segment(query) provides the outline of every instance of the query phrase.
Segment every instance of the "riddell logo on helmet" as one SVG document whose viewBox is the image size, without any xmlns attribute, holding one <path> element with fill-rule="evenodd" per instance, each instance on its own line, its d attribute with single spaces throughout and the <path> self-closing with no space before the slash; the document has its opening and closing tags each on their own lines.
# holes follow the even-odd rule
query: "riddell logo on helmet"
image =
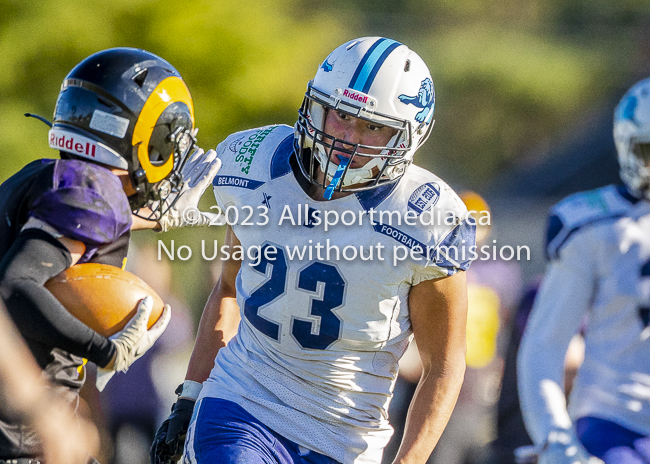
<svg viewBox="0 0 650 464">
<path fill-rule="evenodd" d="M 68 137 L 64 134 L 58 137 L 53 131 L 50 134 L 49 146 L 52 148 L 56 148 L 73 153 L 94 157 L 96 156 L 96 145 L 85 141 L 76 141 L 73 135 Z"/>
<path fill-rule="evenodd" d="M 362 103 L 367 103 L 368 101 L 368 96 L 360 93 L 356 91 L 352 91 L 349 89 L 345 89 L 343 92 L 343 96 Z"/>
</svg>

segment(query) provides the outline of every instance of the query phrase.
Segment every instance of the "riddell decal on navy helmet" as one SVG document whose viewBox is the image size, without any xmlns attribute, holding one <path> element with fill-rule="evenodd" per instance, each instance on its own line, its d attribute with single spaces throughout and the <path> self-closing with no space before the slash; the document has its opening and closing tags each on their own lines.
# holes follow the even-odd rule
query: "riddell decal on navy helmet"
<svg viewBox="0 0 650 464">
<path fill-rule="evenodd" d="M 109 147 L 96 140 L 80 134 L 76 134 L 70 131 L 51 129 L 49 132 L 49 147 L 95 161 L 99 163 L 123 169 L 128 169 L 128 163 L 125 159 Z"/>
</svg>

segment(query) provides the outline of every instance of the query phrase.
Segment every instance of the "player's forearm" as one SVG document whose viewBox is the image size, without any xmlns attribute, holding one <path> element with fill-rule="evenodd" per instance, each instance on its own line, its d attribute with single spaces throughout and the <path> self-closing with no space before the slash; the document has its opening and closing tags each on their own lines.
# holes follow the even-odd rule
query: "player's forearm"
<svg viewBox="0 0 650 464">
<path fill-rule="evenodd" d="M 441 369 L 434 371 L 425 371 L 420 380 L 414 397 L 410 405 L 406 421 L 405 431 L 400 448 L 394 460 L 394 464 L 425 464 L 445 428 L 456 403 L 463 380 L 465 368 L 464 352 L 446 363 Z"/>
<path fill-rule="evenodd" d="M 150 220 L 143 218 L 154 214 L 147 208 L 141 208 L 139 216 L 132 215 L 132 224 L 130 229 L 133 231 L 145 230 L 160 229 L 160 225 L 157 220 Z"/>
<path fill-rule="evenodd" d="M 48 280 L 70 266 L 69 254 L 58 241 L 43 231 L 29 230 L 20 234 L 0 264 L 0 294 L 14 323 L 25 338 L 48 346 L 61 348 L 73 354 L 84 357 L 101 366 L 105 365 L 114 354 L 114 347 L 108 340 L 85 325 L 69 313 L 63 306 L 43 285 Z"/>
<path fill-rule="evenodd" d="M 24 336 L 30 342 L 36 342 L 43 345 L 60 348 L 70 353 L 87 359 L 101 367 L 109 363 L 115 354 L 115 349 L 112 343 L 106 338 L 88 327 L 69 313 L 52 295 L 48 290 L 32 281 L 28 280 L 18 280 L 10 282 L 7 286 L 3 286 L 0 292 L 5 300 L 7 307 L 16 325 Z"/>
<path fill-rule="evenodd" d="M 197 337 L 188 368 L 186 379 L 198 382 L 205 382 L 214 366 L 214 361 L 219 350 L 223 347 L 235 336 L 240 321 L 239 308 L 234 295 L 219 283 L 209 298 L 200 321 Z"/>
<path fill-rule="evenodd" d="M 571 422 L 567 410 L 563 384 L 564 346 L 557 347 L 545 342 L 537 337 L 535 332 L 528 332 L 522 341 L 517 361 L 519 392 L 522 413 L 526 428 L 535 444 L 540 445 L 546 442 L 549 434 L 552 430 L 563 429 L 567 430 L 571 428 Z"/>
</svg>

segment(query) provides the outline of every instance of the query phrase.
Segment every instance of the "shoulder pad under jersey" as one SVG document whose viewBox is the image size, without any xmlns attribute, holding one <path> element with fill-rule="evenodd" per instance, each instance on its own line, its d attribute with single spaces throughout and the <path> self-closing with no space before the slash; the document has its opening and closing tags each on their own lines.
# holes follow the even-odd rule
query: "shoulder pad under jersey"
<svg viewBox="0 0 650 464">
<path fill-rule="evenodd" d="M 389 194 L 380 199 L 358 194 L 359 200 L 366 210 L 375 209 L 373 226 L 376 232 L 389 236 L 411 249 L 418 247 L 423 249 L 423 254 L 431 264 L 453 271 L 466 270 L 470 265 L 469 253 L 462 254 L 463 247 L 467 252 L 475 243 L 475 224 L 471 221 L 467 221 L 467 208 L 455 192 L 441 179 L 425 169 L 411 164 L 404 175 Z M 397 220 L 399 215 L 402 220 L 400 225 Z"/>
<path fill-rule="evenodd" d="M 562 200 L 550 209 L 547 227 L 546 240 L 546 255 L 549 260 L 556 259 L 559 255 L 559 251 L 569 238 L 579 231 L 596 224 L 623 216 L 632 204 L 628 198 L 629 194 L 624 191 L 624 187 L 618 187 L 613 184 L 605 187 L 573 194 Z"/>
<path fill-rule="evenodd" d="M 222 162 L 222 166 L 214 180 L 213 185 L 215 189 L 256 189 L 271 179 L 287 172 L 289 156 L 293 150 L 293 128 L 285 125 L 272 125 L 235 133 L 229 136 L 217 146 L 217 154 Z"/>
</svg>

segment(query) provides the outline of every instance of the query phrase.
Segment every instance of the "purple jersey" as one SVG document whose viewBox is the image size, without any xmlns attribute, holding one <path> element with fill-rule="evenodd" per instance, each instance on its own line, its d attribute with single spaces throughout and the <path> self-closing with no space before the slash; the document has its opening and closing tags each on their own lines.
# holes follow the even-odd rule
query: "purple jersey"
<svg viewBox="0 0 650 464">
<path fill-rule="evenodd" d="M 87 262 L 100 246 L 114 242 L 131 227 L 131 212 L 127 198 L 123 191 L 121 181 L 108 170 L 95 164 L 73 160 L 60 160 L 55 162 L 50 187 L 33 201 L 30 210 L 30 215 L 42 220 L 52 226 L 63 235 L 69 238 L 83 242 L 88 247 L 80 262 Z"/>
<path fill-rule="evenodd" d="M 11 245 L 26 221 L 33 216 L 46 222 L 66 237 L 83 242 L 87 249 L 80 263 L 89 261 L 99 248 L 114 243 L 131 228 L 131 212 L 128 201 L 119 179 L 107 169 L 95 164 L 76 160 L 51 160 L 45 159 L 30 163 L 0 186 L 0 214 L 6 218 L 0 224 L 0 235 L 3 239 L 0 248 L 0 260 Z"/>
</svg>

